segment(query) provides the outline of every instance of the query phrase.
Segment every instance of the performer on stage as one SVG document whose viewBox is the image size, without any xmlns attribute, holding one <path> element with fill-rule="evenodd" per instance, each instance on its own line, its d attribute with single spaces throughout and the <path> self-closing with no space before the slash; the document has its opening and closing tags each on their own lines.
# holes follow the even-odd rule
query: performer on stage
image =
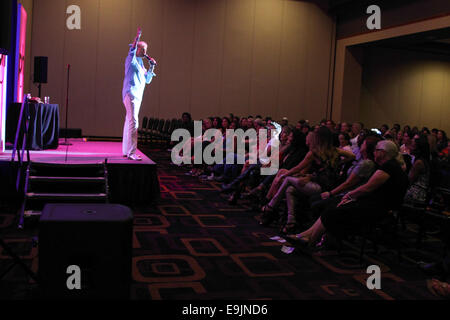
<svg viewBox="0 0 450 320">
<path fill-rule="evenodd" d="M 131 160 L 143 160 L 140 156 L 136 154 L 138 135 L 138 131 L 139 123 L 138 116 L 145 85 L 150 83 L 155 75 L 154 70 L 157 62 L 152 58 L 148 57 L 146 53 L 147 49 L 147 42 L 140 41 L 141 33 L 141 28 L 138 28 L 136 37 L 130 49 L 125 62 L 125 74 L 122 93 L 123 101 L 126 111 L 126 116 L 124 125 L 122 149 L 123 149 L 123 156 Z M 146 69 L 143 62 L 143 57 L 150 63 L 149 70 Z"/>
</svg>

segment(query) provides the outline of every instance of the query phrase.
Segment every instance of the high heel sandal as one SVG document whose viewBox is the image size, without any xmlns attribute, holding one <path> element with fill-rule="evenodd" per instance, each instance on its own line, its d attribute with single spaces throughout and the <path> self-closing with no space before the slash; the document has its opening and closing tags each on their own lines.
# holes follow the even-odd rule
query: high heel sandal
<svg viewBox="0 0 450 320">
<path fill-rule="evenodd" d="M 236 205 L 237 203 L 237 202 L 239 195 L 237 192 L 233 192 L 231 196 L 229 197 L 228 202 L 231 205 Z"/>
<path fill-rule="evenodd" d="M 289 234 L 287 235 L 295 233 L 296 229 L 296 223 L 286 223 L 283 228 L 279 231 L 282 233 L 287 234 Z"/>
<path fill-rule="evenodd" d="M 299 244 L 305 246 L 305 247 L 310 245 L 310 242 L 308 238 L 301 236 L 299 235 L 301 234 L 290 234 L 286 236 L 286 237 L 288 241 L 295 244 Z"/>
<path fill-rule="evenodd" d="M 267 204 L 261 208 L 262 213 L 263 212 L 261 216 L 260 224 L 266 226 L 270 225 L 276 218 L 276 213 L 274 209 L 275 208 L 273 208 Z"/>
</svg>

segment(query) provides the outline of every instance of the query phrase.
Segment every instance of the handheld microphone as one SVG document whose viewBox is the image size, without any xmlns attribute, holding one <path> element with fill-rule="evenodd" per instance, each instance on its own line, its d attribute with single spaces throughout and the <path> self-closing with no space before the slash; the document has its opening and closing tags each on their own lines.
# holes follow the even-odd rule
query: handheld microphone
<svg viewBox="0 0 450 320">
<path fill-rule="evenodd" d="M 144 57 L 145 58 L 149 61 L 149 63 L 153 65 L 157 65 L 156 61 L 152 58 L 145 54 Z"/>
</svg>

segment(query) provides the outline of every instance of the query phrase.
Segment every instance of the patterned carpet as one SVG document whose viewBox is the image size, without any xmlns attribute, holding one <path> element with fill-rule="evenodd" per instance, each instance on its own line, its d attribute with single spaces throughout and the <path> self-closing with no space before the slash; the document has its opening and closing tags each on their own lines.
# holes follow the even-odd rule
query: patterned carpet
<svg viewBox="0 0 450 320">
<path fill-rule="evenodd" d="M 417 260 L 432 261 L 442 255 L 442 243 L 431 234 L 427 236 L 421 249 L 417 249 L 414 243 L 417 227 L 409 223 L 401 234 L 403 259 L 399 261 L 395 250 L 381 245 L 377 253 L 368 245 L 362 266 L 359 262 L 359 240 L 344 243 L 344 249 L 339 253 L 333 250 L 316 253 L 310 256 L 298 249 L 289 254 L 282 252 L 283 243 L 269 239 L 278 235 L 277 229 L 258 225 L 256 217 L 259 213 L 251 211 L 249 206 L 244 204 L 233 206 L 228 204 L 225 197 L 219 193 L 220 184 L 216 182 L 201 182 L 198 178 L 184 175 L 189 169 L 170 164 L 170 153 L 164 150 L 139 148 L 158 164 L 158 173 L 162 198 L 155 204 L 146 208 L 134 208 L 133 253 L 131 299 L 174 300 L 272 299 L 276 300 L 323 299 L 380 300 L 437 299 L 426 288 L 426 278 L 416 265 Z M 0 283 L 0 299 L 16 299 L 33 298 L 33 284 L 19 267 L 15 267 Z M 37 248 L 33 247 L 32 232 L 21 231 L 14 237 L 9 237 L 7 241 L 33 270 L 37 270 Z M 366 285 L 367 274 L 366 269 L 368 265 L 379 265 L 382 272 L 381 289 L 369 290 Z M 0 214 L 0 228 L 11 226 L 15 216 L 4 207 Z M 2 250 L 0 254 L 0 270 L 5 269 L 11 260 Z"/>
</svg>

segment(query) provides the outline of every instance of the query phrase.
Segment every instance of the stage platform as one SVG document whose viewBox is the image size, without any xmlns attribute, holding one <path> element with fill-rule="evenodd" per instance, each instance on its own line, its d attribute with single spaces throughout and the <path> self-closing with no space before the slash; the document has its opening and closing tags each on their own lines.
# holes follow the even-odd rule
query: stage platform
<svg viewBox="0 0 450 320">
<path fill-rule="evenodd" d="M 142 161 L 137 161 L 129 160 L 122 156 L 122 142 L 90 141 L 83 139 L 66 139 L 72 145 L 61 145 L 65 139 L 60 139 L 58 148 L 45 150 L 30 150 L 30 158 L 32 162 L 61 165 L 66 164 L 97 164 L 106 162 L 108 171 L 108 179 L 110 191 L 110 202 L 131 205 L 143 205 L 148 204 L 159 198 L 160 191 L 157 173 L 157 164 L 139 150 L 136 152 L 142 157 Z M 3 169 L 1 170 L 4 175 L 5 167 L 9 166 L 12 156 L 12 150 L 5 150 L 5 152 L 0 152 L 0 159 Z M 16 154 L 15 161 L 18 162 Z"/>
</svg>

